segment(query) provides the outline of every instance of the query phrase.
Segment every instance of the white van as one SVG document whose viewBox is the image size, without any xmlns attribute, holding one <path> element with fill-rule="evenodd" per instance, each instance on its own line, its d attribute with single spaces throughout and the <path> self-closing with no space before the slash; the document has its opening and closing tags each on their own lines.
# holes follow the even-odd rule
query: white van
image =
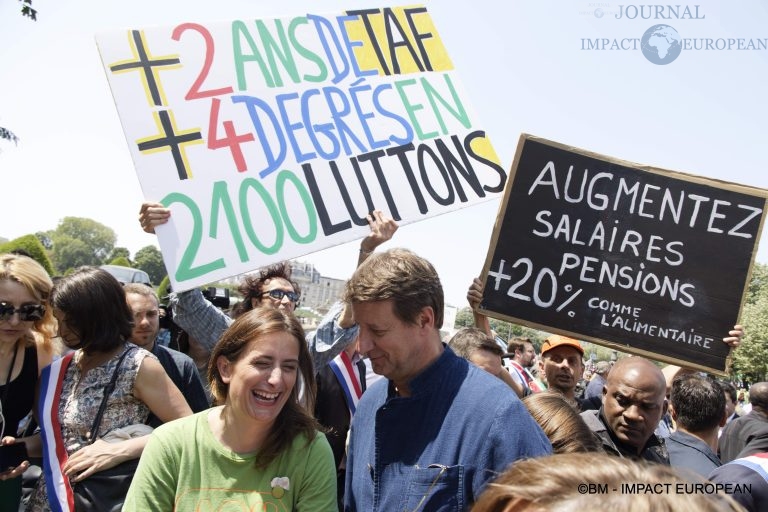
<svg viewBox="0 0 768 512">
<path fill-rule="evenodd" d="M 103 265 L 99 267 L 108 272 L 116 278 L 121 284 L 132 283 L 140 283 L 145 284 L 151 287 L 152 285 L 151 281 L 148 275 L 145 271 L 128 267 L 113 265 Z"/>
</svg>

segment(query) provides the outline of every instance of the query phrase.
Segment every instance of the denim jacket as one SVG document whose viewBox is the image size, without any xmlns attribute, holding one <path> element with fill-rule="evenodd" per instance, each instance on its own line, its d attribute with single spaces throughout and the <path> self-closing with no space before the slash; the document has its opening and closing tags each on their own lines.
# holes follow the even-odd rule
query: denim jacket
<svg viewBox="0 0 768 512">
<path fill-rule="evenodd" d="M 409 383 L 412 397 L 398 397 L 390 380 L 383 380 L 373 385 L 363 396 L 359 404 L 351 430 L 346 480 L 345 510 L 362 512 L 415 510 L 444 511 L 465 511 L 476 499 L 483 486 L 517 459 L 551 454 L 551 446 L 546 436 L 511 389 L 499 379 L 456 356 L 449 347 L 445 347 L 443 354 L 431 365 Z"/>
</svg>

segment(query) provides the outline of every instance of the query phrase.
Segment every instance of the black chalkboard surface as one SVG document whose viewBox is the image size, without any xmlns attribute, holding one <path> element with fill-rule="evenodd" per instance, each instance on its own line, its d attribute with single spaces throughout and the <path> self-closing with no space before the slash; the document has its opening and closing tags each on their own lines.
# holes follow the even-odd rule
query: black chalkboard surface
<svg viewBox="0 0 768 512">
<path fill-rule="evenodd" d="M 762 228 L 768 191 L 630 163 L 523 134 L 520 139 L 482 275 L 485 281 L 484 296 L 479 308 L 483 314 L 551 332 L 555 332 L 670 363 L 723 374 L 729 368 L 729 347 L 720 341 L 737 322 Z"/>
</svg>

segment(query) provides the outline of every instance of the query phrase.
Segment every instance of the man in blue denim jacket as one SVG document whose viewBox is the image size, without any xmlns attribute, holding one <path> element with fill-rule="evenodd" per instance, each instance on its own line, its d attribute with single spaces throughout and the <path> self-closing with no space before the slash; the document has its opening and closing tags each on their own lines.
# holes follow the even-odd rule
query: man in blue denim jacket
<svg viewBox="0 0 768 512">
<path fill-rule="evenodd" d="M 352 308 L 359 330 L 360 351 L 370 359 L 374 371 L 386 377 L 367 390 L 359 403 L 351 430 L 346 479 L 345 510 L 362 512 L 404 510 L 459 511 L 467 509 L 476 499 L 483 487 L 517 459 L 551 454 L 550 442 L 511 389 L 498 379 L 458 357 L 441 342 L 439 330 L 443 320 L 443 293 L 440 281 L 431 264 L 408 250 L 394 249 L 372 256 L 361 265 L 347 284 L 345 298 Z"/>
</svg>

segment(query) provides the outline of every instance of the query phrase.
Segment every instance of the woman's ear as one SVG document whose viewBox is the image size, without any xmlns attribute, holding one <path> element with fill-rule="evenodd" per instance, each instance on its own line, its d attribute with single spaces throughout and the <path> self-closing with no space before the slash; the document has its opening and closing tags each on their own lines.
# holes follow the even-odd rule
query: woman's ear
<svg viewBox="0 0 768 512">
<path fill-rule="evenodd" d="M 222 380 L 225 384 L 229 384 L 231 379 L 232 364 L 225 356 L 221 355 L 217 358 L 216 365 Z"/>
</svg>

